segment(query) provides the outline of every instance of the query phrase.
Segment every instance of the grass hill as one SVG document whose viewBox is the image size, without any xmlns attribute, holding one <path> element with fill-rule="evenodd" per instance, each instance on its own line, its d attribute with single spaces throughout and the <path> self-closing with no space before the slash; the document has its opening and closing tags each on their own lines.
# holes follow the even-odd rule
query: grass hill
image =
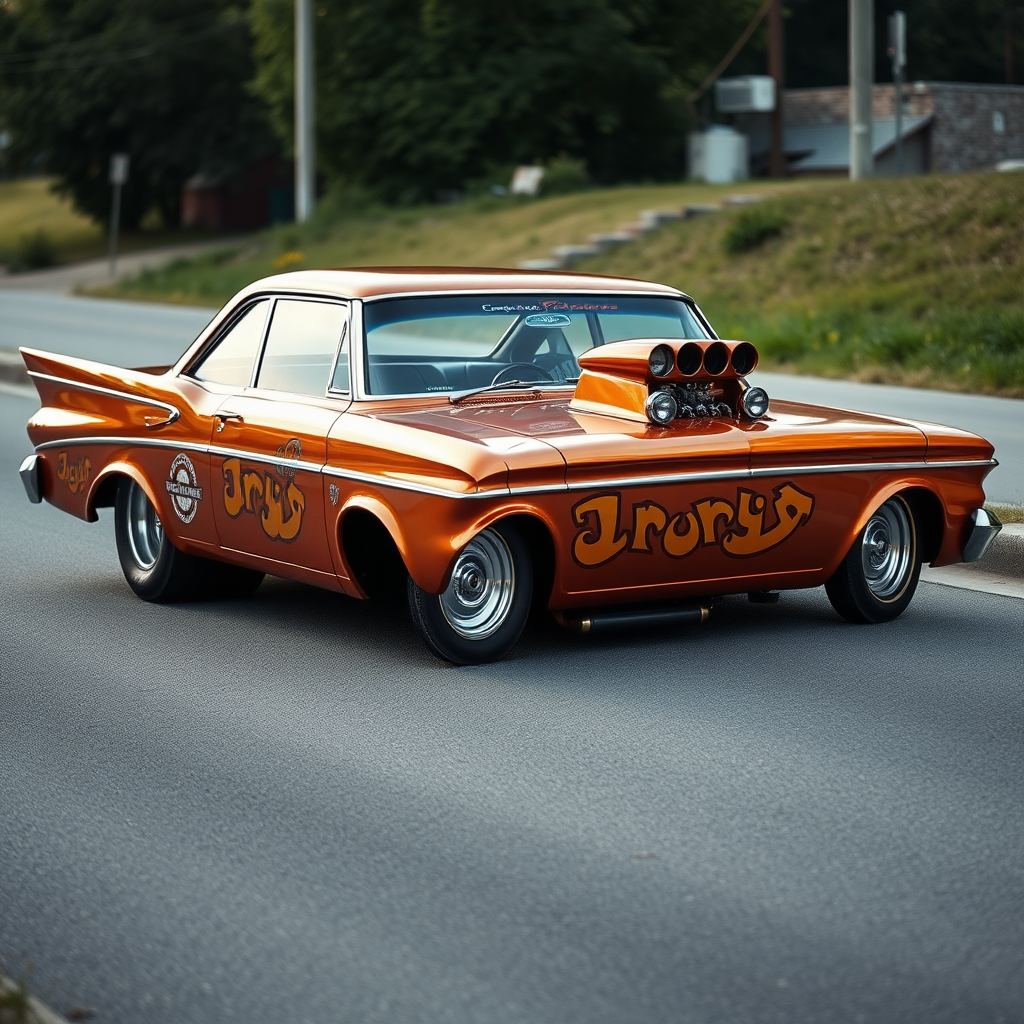
<svg viewBox="0 0 1024 1024">
<path fill-rule="evenodd" d="M 1024 173 L 951 175 L 853 182 L 838 179 L 780 183 L 747 183 L 727 189 L 693 185 L 618 188 L 525 202 L 489 197 L 456 206 L 389 210 L 329 200 L 312 224 L 266 231 L 245 247 L 176 263 L 105 292 L 126 297 L 218 305 L 251 280 L 281 270 L 307 267 L 407 264 L 514 266 L 522 259 L 546 255 L 553 245 L 584 242 L 589 233 L 612 230 L 645 209 L 721 200 L 727 192 L 764 192 L 766 201 L 666 225 L 634 242 L 578 262 L 579 270 L 646 278 L 675 285 L 695 296 L 722 336 L 751 338 L 762 349 L 763 365 L 820 374 L 1024 397 Z"/>
</svg>

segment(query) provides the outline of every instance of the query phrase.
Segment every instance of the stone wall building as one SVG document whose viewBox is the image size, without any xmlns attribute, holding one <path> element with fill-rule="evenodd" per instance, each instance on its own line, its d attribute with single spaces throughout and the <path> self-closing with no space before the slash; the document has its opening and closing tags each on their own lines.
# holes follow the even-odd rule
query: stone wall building
<svg viewBox="0 0 1024 1024">
<path fill-rule="evenodd" d="M 904 166 L 906 173 L 955 172 L 992 168 L 1002 160 L 1024 159 L 1024 86 L 929 82 L 907 83 L 903 89 L 902 131 L 904 147 Z M 784 104 L 785 129 L 784 144 L 791 174 L 797 175 L 849 173 L 849 87 L 835 87 L 786 90 Z M 876 174 L 891 174 L 896 172 L 895 86 L 880 83 L 872 88 L 873 142 Z M 768 138 L 767 115 L 738 115 L 736 127 L 750 137 L 751 174 L 764 174 L 767 166 Z"/>
</svg>

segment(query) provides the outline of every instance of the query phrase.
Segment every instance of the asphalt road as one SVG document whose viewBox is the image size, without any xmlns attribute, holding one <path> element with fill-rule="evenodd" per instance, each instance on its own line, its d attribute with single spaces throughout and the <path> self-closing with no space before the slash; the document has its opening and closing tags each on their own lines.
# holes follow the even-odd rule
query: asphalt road
<svg viewBox="0 0 1024 1024">
<path fill-rule="evenodd" d="M 157 365 L 174 362 L 213 316 L 210 310 L 95 299 L 0 289 L 0 349 L 12 350 L 28 346 L 126 366 Z M 988 478 L 986 486 L 991 500 L 1024 504 L 1024 401 L 764 373 L 752 375 L 772 396 L 954 425 L 980 433 L 994 443 L 1001 464 Z"/>
<path fill-rule="evenodd" d="M 876 628 L 842 624 L 820 590 L 785 595 L 777 606 L 726 603 L 703 628 L 593 642 L 535 625 L 505 663 L 469 669 L 448 668 L 426 654 L 405 615 L 282 581 L 269 581 L 250 602 L 155 607 L 136 600 L 119 575 L 109 514 L 92 526 L 26 501 L 15 476 L 31 401 L 0 394 L 0 948 L 9 969 L 35 962 L 34 988 L 57 1008 L 92 1007 L 103 1024 L 288 1024 L 306 1022 L 595 1024 L 633 1022 L 1012 1022 L 1024 1020 L 1024 602 L 925 584 L 902 619 Z"/>
</svg>

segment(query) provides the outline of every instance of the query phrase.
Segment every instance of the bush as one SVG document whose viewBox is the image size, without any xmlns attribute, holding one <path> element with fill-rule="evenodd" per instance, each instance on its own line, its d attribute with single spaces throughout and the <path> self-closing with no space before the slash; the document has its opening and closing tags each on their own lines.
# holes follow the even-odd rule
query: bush
<svg viewBox="0 0 1024 1024">
<path fill-rule="evenodd" d="M 722 244 L 724 252 L 734 255 L 752 250 L 768 239 L 780 235 L 788 225 L 788 220 L 782 212 L 776 208 L 759 205 L 745 208 L 735 217 L 723 236 Z"/>
<path fill-rule="evenodd" d="M 562 156 L 553 160 L 547 165 L 541 184 L 541 191 L 543 195 L 548 196 L 572 193 L 587 189 L 589 182 L 585 161 Z"/>
<path fill-rule="evenodd" d="M 53 266 L 56 262 L 56 248 L 48 233 L 42 228 L 33 233 L 22 236 L 19 243 L 15 261 L 16 268 L 20 270 L 28 270 L 41 269 Z"/>
</svg>

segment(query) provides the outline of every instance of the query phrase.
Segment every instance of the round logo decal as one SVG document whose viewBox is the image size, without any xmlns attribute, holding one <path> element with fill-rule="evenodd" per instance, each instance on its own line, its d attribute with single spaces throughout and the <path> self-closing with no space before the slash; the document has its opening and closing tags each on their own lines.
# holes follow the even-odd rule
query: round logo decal
<svg viewBox="0 0 1024 1024">
<path fill-rule="evenodd" d="M 187 455 L 180 453 L 172 460 L 169 475 L 170 479 L 166 481 L 166 488 L 171 500 L 171 505 L 178 517 L 185 523 L 191 522 L 197 511 L 199 502 L 202 498 L 202 489 L 198 485 L 196 473 L 193 464 Z"/>
<path fill-rule="evenodd" d="M 559 313 L 549 313 L 545 314 L 540 314 L 530 315 L 525 318 L 525 325 L 532 327 L 560 327 L 571 326 L 572 322 L 571 318 L 567 315 Z"/>
</svg>

